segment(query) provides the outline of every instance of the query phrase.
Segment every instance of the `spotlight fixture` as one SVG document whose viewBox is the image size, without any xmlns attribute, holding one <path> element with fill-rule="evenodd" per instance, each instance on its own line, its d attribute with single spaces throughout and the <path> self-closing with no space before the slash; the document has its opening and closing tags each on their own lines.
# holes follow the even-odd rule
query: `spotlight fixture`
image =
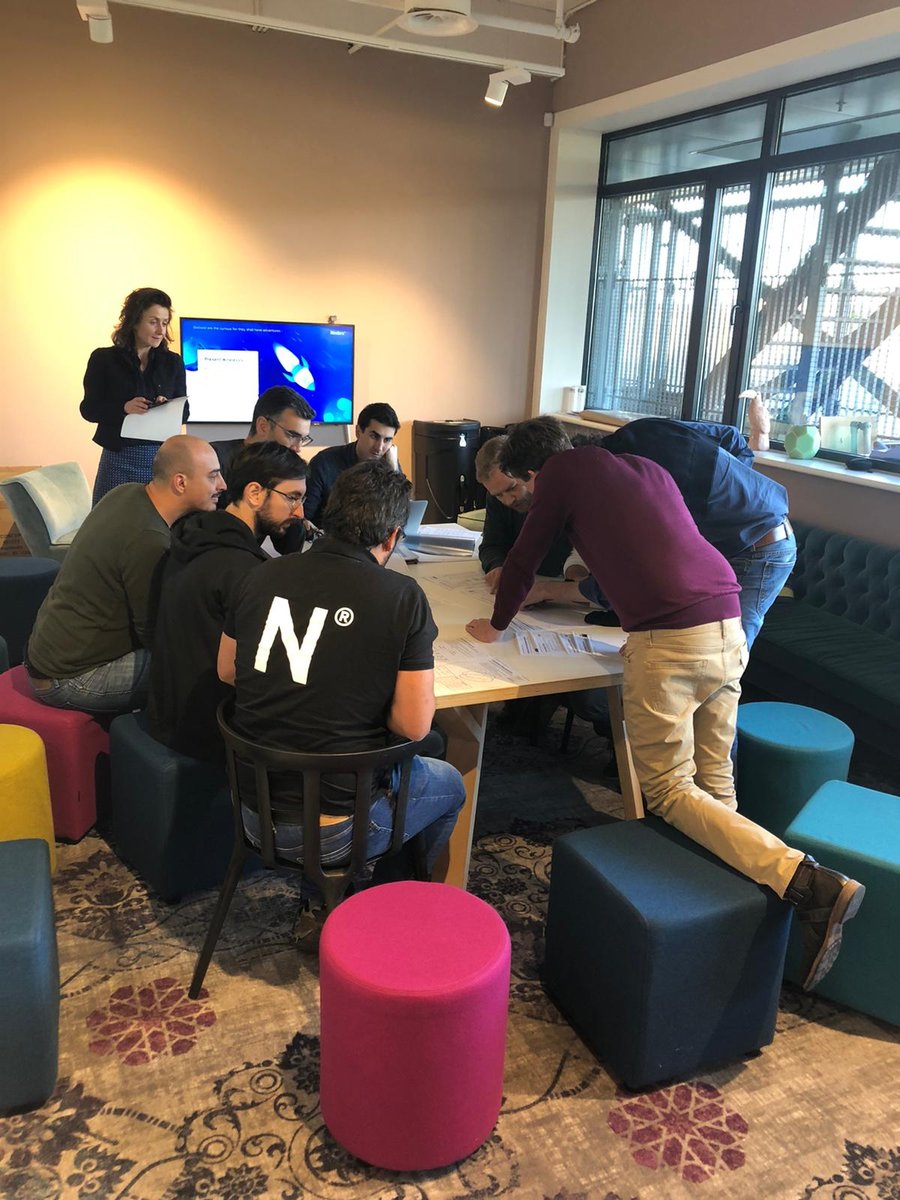
<svg viewBox="0 0 900 1200">
<path fill-rule="evenodd" d="M 532 77 L 530 71 L 521 67 L 509 67 L 501 71 L 490 74 L 488 86 L 484 98 L 485 102 L 495 107 L 502 107 L 508 88 L 509 84 L 518 85 L 529 83 Z"/>
<path fill-rule="evenodd" d="M 76 0 L 78 10 L 82 20 L 87 21 L 89 28 L 89 34 L 91 41 L 101 44 L 108 44 L 113 42 L 113 29 L 112 20 L 106 0 Z"/>
</svg>

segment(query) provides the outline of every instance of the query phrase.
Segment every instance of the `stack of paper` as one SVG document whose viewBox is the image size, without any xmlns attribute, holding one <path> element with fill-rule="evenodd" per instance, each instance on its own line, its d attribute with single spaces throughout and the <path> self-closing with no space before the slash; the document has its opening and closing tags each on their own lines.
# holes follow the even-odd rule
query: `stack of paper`
<svg viewBox="0 0 900 1200">
<path fill-rule="evenodd" d="M 455 523 L 423 524 L 415 534 L 409 535 L 404 539 L 404 545 L 407 551 L 418 558 L 470 558 L 474 556 L 480 543 L 481 534 Z"/>
</svg>

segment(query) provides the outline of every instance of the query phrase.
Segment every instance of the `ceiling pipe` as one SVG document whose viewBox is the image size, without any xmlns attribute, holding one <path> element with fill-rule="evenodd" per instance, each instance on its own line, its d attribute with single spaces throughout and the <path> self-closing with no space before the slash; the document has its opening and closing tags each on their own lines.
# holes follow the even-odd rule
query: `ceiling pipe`
<svg viewBox="0 0 900 1200">
<path fill-rule="evenodd" d="M 241 12 L 223 8 L 210 8 L 201 3 L 190 0 L 114 0 L 121 5 L 218 20 L 249 26 L 258 25 L 270 29 L 333 40 L 354 46 L 369 47 L 448 61 L 453 61 L 496 68 L 498 64 L 497 56 L 428 45 L 427 39 L 401 42 L 374 35 L 360 36 L 359 32 L 326 28 L 296 21 L 280 20 L 249 11 Z M 564 67 L 546 63 L 515 59 L 516 63 L 537 76 L 553 79 L 562 78 L 565 73 Z"/>
<path fill-rule="evenodd" d="M 577 24 L 570 27 L 565 24 L 563 0 L 556 0 L 556 18 L 554 23 L 525 20 L 472 12 L 472 19 L 478 22 L 479 27 L 492 28 L 551 38 L 571 44 L 580 38 L 580 28 Z M 377 7 L 386 7 L 378 0 L 352 0 L 352 2 Z M 434 7 L 453 7 L 447 0 L 435 0 Z M 428 0 L 421 0 L 420 7 L 429 8 Z"/>
</svg>

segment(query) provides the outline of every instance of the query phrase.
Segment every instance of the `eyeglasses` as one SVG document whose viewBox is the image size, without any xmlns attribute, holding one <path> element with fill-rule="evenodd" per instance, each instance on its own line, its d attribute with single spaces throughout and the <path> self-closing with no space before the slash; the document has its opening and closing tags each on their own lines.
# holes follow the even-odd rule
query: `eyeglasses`
<svg viewBox="0 0 900 1200">
<path fill-rule="evenodd" d="M 285 493 L 275 488 L 270 487 L 265 490 L 279 495 L 287 501 L 292 511 L 303 507 L 304 500 L 303 495 Z"/>
<path fill-rule="evenodd" d="M 271 418 L 267 418 L 270 425 L 279 427 L 288 439 L 291 445 L 307 446 L 313 442 L 313 437 L 308 434 L 301 434 L 295 431 L 289 429 Z"/>
</svg>

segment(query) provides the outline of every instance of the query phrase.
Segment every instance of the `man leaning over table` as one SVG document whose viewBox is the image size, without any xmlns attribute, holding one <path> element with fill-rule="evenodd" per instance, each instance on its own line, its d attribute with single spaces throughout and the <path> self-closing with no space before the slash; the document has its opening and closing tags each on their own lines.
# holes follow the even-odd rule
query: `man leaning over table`
<svg viewBox="0 0 900 1200">
<path fill-rule="evenodd" d="M 865 890 L 861 884 L 821 865 L 737 812 L 730 753 L 747 650 L 740 620 L 739 587 L 733 569 L 699 532 L 672 477 L 654 462 L 634 455 L 616 455 L 591 444 L 573 449 L 559 421 L 543 416 L 514 428 L 501 461 L 502 470 L 524 482 L 534 498 L 526 523 L 504 566 L 491 619 L 471 620 L 466 630 L 480 642 L 497 642 L 528 595 L 537 566 L 553 539 L 564 531 L 616 611 L 629 638 L 622 650 L 624 716 L 638 778 L 650 809 L 733 867 L 794 905 L 804 938 L 803 988 L 812 989 L 830 969 L 839 951 L 843 922 L 856 914 Z"/>
</svg>

